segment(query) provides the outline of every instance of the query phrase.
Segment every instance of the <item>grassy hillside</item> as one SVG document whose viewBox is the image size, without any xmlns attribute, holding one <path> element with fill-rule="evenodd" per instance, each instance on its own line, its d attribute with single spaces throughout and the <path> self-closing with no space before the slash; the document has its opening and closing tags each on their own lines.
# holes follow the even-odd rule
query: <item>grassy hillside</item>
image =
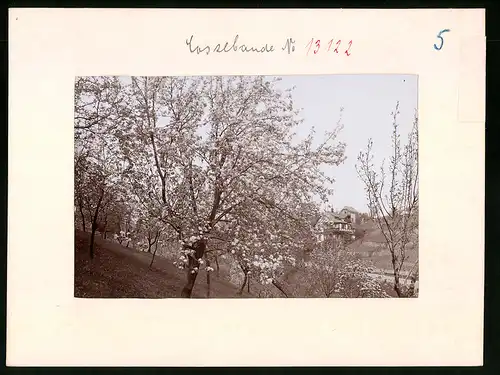
<svg viewBox="0 0 500 375">
<path fill-rule="evenodd" d="M 173 266 L 171 262 L 161 257 L 155 257 L 153 266 L 150 270 L 151 254 L 124 247 L 116 243 L 96 237 L 94 260 L 90 260 L 88 248 L 91 234 L 80 231 L 75 231 L 75 278 L 74 293 L 75 297 L 94 298 L 174 298 L 179 297 L 185 282 L 185 272 Z M 218 279 L 213 273 L 211 277 L 211 298 L 233 298 L 237 296 L 238 288 L 234 285 L 222 279 Z M 193 293 L 192 298 L 205 298 L 207 294 L 206 273 L 200 272 Z M 243 297 L 253 297 L 244 292 Z"/>
<path fill-rule="evenodd" d="M 184 285 L 186 276 L 184 271 L 180 270 L 173 266 L 172 261 L 160 256 L 155 257 L 153 265 L 150 270 L 152 254 L 141 252 L 120 245 L 97 236 L 95 242 L 95 258 L 91 261 L 89 255 L 89 246 L 90 234 L 82 231 L 75 231 L 75 273 L 74 296 L 81 298 L 178 298 Z M 228 264 L 220 261 L 220 277 L 217 277 L 216 272 L 211 273 L 210 298 L 230 298 L 239 297 L 248 298 L 265 297 L 272 298 L 283 296 L 275 287 L 260 285 L 255 282 L 251 283 L 251 293 L 247 293 L 246 286 L 242 296 L 238 295 L 239 287 L 229 282 L 229 273 Z M 304 296 L 304 292 L 308 289 L 308 285 L 303 285 L 304 270 L 299 267 L 288 267 L 281 282 L 290 297 Z M 200 272 L 192 296 L 194 298 L 207 298 L 207 287 L 206 272 Z M 390 296 L 395 296 L 391 285 L 387 285 L 386 291 Z"/>
</svg>

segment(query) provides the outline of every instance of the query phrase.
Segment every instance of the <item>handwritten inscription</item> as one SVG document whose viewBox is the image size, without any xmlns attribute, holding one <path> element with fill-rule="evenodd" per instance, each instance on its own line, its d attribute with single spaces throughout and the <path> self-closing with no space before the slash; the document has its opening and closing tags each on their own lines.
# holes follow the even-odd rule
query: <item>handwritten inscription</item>
<svg viewBox="0 0 500 375">
<path fill-rule="evenodd" d="M 438 33 L 437 38 L 441 39 L 440 40 L 440 43 L 439 48 L 435 43 L 434 45 L 434 49 L 438 50 L 438 51 L 442 49 L 444 42 L 444 40 L 442 36 L 443 33 L 450 32 L 450 29 L 443 29 Z"/>
<path fill-rule="evenodd" d="M 236 35 L 232 41 L 233 42 L 226 41 L 223 45 L 220 43 L 212 46 L 208 45 L 201 46 L 197 45 L 193 42 L 194 35 L 190 35 L 192 36 L 186 40 L 186 44 L 189 48 L 190 52 L 199 54 L 204 53 L 208 55 L 211 53 L 217 53 L 240 52 L 253 52 L 257 53 L 274 52 L 274 46 L 267 43 L 264 45 L 256 47 L 238 43 L 239 35 Z"/>
<path fill-rule="evenodd" d="M 306 54 L 308 56 L 312 49 L 312 52 L 314 55 L 320 52 L 322 45 L 321 40 L 312 38 L 307 44 L 305 49 L 307 50 Z M 325 52 L 332 52 L 338 54 L 340 53 L 339 48 L 342 52 L 341 45 L 342 47 L 342 40 L 330 39 L 326 45 L 328 47 Z M 342 51 L 349 57 L 351 54 L 350 50 L 352 45 L 352 39 L 347 43 L 347 47 Z"/>
<path fill-rule="evenodd" d="M 207 55 L 215 53 L 235 53 L 239 52 L 248 53 L 272 53 L 276 51 L 274 44 L 268 43 L 257 45 L 253 45 L 240 43 L 238 34 L 231 40 L 215 44 L 204 44 L 196 43 L 194 34 L 184 41 L 190 53 Z M 347 42 L 340 39 L 331 39 L 323 45 L 320 39 L 311 39 L 302 51 L 308 56 L 311 52 L 314 56 L 321 51 L 324 53 L 334 53 L 338 54 L 343 53 L 347 56 L 351 55 L 352 40 Z M 296 40 L 289 37 L 285 41 L 280 50 L 286 53 L 291 54 L 296 52 Z"/>
<path fill-rule="evenodd" d="M 295 41 L 291 38 L 287 38 L 285 45 L 282 47 L 282 51 L 286 51 L 285 50 L 290 54 L 290 53 L 295 51 L 295 45 L 294 47 Z"/>
</svg>

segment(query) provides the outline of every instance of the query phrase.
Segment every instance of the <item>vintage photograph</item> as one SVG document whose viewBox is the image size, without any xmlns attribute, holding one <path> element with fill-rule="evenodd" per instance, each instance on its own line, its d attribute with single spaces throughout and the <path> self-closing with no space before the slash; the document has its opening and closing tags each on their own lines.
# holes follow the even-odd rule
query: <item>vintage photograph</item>
<svg viewBox="0 0 500 375">
<path fill-rule="evenodd" d="M 419 219 L 418 132 L 418 77 L 414 75 L 361 75 L 248 76 L 97 76 L 75 77 L 74 100 L 74 227 L 75 231 L 74 296 L 80 298 L 416 298 L 419 290 L 418 233 Z"/>
</svg>

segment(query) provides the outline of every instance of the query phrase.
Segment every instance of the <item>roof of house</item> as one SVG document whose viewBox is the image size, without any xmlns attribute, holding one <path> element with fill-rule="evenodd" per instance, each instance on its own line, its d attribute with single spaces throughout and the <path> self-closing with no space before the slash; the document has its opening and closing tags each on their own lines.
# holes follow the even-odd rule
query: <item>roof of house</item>
<svg viewBox="0 0 500 375">
<path fill-rule="evenodd" d="M 328 221 L 335 224 L 338 223 L 343 223 L 347 224 L 347 222 L 346 222 L 340 218 L 336 217 L 334 217 L 332 218 Z"/>
<path fill-rule="evenodd" d="M 344 221 L 342 216 L 338 214 L 330 212 L 326 212 L 326 213 L 322 215 L 322 218 L 323 222 L 334 223 L 332 224 L 339 223 L 346 223 L 346 224 L 348 223 Z"/>
<path fill-rule="evenodd" d="M 355 213 L 358 213 L 358 211 L 352 207 L 350 206 L 346 206 L 342 209 L 345 210 Z"/>
<path fill-rule="evenodd" d="M 344 219 L 348 217 L 349 215 L 350 217 L 350 213 L 342 213 L 342 212 L 338 214 L 338 217 L 342 219 Z"/>
</svg>

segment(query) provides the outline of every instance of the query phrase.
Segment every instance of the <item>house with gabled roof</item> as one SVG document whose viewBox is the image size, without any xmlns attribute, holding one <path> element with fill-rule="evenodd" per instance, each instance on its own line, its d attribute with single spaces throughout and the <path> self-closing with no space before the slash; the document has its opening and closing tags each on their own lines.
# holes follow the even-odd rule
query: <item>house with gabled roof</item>
<svg viewBox="0 0 500 375">
<path fill-rule="evenodd" d="M 321 242 L 328 238 L 333 239 L 337 241 L 341 240 L 345 242 L 349 242 L 354 240 L 354 229 L 351 222 L 342 218 L 342 215 L 331 210 L 331 211 L 323 213 L 319 219 L 316 225 L 320 230 L 321 233 L 320 238 Z"/>
<path fill-rule="evenodd" d="M 360 224 L 361 221 L 360 214 L 357 210 L 352 207 L 348 206 L 346 206 L 340 211 L 339 215 L 342 219 L 347 220 L 354 224 Z"/>
</svg>

